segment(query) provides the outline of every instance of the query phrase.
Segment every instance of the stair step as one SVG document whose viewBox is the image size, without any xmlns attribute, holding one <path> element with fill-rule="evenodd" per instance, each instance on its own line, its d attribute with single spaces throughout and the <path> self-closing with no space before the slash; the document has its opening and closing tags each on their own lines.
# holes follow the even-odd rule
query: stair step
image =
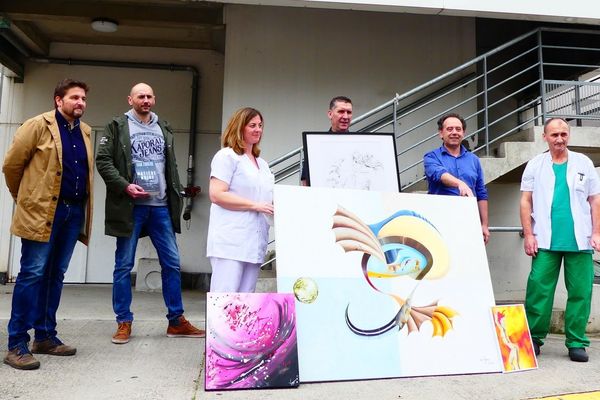
<svg viewBox="0 0 600 400">
<path fill-rule="evenodd" d="M 542 136 L 543 131 L 543 127 L 535 127 L 512 136 L 511 139 L 515 138 L 520 139 L 533 139 L 533 141 L 507 141 L 502 143 L 497 149 L 498 157 L 482 157 L 481 162 L 487 184 L 492 182 L 512 172 L 526 164 L 529 160 L 547 150 L 547 145 Z M 600 128 L 590 127 L 571 127 L 571 137 L 569 143 L 569 148 L 584 153 L 590 157 L 596 166 L 600 165 Z"/>
<path fill-rule="evenodd" d="M 270 269 L 261 269 L 257 283 L 255 292 L 260 293 L 277 293 L 276 268 Z M 273 265 L 274 263 L 270 264 Z"/>
</svg>

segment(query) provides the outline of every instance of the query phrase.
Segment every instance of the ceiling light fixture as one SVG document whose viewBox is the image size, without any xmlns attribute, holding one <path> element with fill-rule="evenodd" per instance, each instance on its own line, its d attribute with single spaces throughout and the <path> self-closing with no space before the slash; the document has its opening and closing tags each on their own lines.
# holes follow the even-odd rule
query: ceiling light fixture
<svg viewBox="0 0 600 400">
<path fill-rule="evenodd" d="M 108 33 L 112 33 L 117 31 L 118 27 L 118 22 L 107 18 L 97 18 L 92 20 L 91 25 L 92 29 L 98 32 Z"/>
</svg>

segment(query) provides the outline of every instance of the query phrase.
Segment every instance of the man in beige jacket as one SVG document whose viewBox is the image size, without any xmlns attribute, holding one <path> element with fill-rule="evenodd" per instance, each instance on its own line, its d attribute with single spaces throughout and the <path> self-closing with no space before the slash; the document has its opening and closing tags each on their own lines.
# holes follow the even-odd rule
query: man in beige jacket
<svg viewBox="0 0 600 400">
<path fill-rule="evenodd" d="M 16 132 L 11 146 L 5 157 L 3 171 L 8 188 L 16 203 L 11 229 L 11 233 L 22 238 L 21 266 L 13 292 L 11 316 L 8 326 L 8 351 L 3 362 L 17 369 L 36 369 L 41 365 L 31 353 L 47 354 L 59 356 L 73 356 L 76 352 L 75 348 L 64 344 L 57 338 L 56 323 L 56 312 L 59 305 L 64 275 L 68 267 L 77 239 L 87 245 L 91 226 L 93 161 L 91 139 L 91 128 L 79 119 L 85 111 L 88 86 L 83 82 L 66 79 L 58 83 L 54 93 L 55 109 L 27 120 Z M 33 328 L 36 332 L 30 352 L 28 330 Z"/>
</svg>

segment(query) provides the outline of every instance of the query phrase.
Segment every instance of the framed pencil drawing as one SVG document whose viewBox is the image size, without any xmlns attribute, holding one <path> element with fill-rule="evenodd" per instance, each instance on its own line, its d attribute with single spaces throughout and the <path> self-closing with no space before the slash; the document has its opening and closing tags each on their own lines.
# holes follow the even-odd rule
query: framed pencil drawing
<svg viewBox="0 0 600 400">
<path fill-rule="evenodd" d="M 385 133 L 343 133 L 321 132 L 303 132 L 304 154 L 306 161 L 308 184 L 313 187 L 320 187 L 367 190 L 387 192 L 400 192 L 400 187 L 394 135 Z"/>
</svg>

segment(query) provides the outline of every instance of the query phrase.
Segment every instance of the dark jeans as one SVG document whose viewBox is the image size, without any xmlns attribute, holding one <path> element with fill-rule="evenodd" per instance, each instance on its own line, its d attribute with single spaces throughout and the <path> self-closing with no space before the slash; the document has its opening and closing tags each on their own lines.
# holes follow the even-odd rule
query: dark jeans
<svg viewBox="0 0 600 400">
<path fill-rule="evenodd" d="M 116 315 L 116 322 L 133 321 L 133 314 L 130 309 L 132 300 L 131 281 L 130 273 L 134 265 L 137 244 L 141 231 L 145 229 L 157 251 L 159 262 L 161 266 L 162 292 L 165 304 L 168 310 L 167 319 L 171 321 L 176 319 L 183 314 L 181 291 L 180 260 L 177 245 L 168 207 L 135 205 L 133 213 L 134 219 L 134 228 L 130 237 L 117 237 L 117 246 L 115 256 L 115 267 L 113 275 L 113 309 Z"/>
<path fill-rule="evenodd" d="M 8 347 L 10 351 L 22 343 L 26 344 L 31 340 L 27 330 L 35 328 L 35 339 L 39 341 L 56 336 L 56 314 L 60 301 L 63 284 L 64 275 L 67 269 L 83 223 L 85 218 L 83 205 L 67 205 L 61 202 L 57 207 L 50 238 L 48 242 L 40 242 L 22 239 L 21 260 L 21 268 L 17 278 L 12 299 L 11 317 L 8 326 Z"/>
</svg>

